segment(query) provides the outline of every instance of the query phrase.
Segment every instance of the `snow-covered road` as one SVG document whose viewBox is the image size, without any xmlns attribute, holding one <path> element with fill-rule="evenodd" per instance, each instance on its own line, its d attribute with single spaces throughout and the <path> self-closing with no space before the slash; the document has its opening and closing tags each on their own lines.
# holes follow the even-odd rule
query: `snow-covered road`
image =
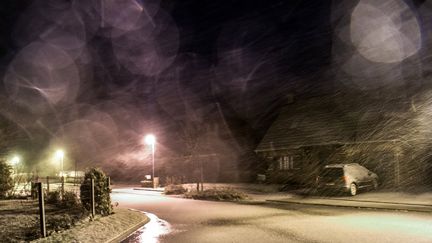
<svg viewBox="0 0 432 243">
<path fill-rule="evenodd" d="M 120 207 L 132 208 L 155 214 L 161 219 L 166 221 L 171 225 L 169 233 L 160 235 L 154 242 L 232 242 L 262 243 L 279 242 L 432 242 L 432 215 L 428 214 L 400 212 L 364 210 L 311 206 L 275 204 L 253 205 L 245 205 L 234 203 L 202 201 L 166 196 L 158 192 L 141 191 L 130 188 L 119 188 L 113 190 L 112 197 L 113 202 L 119 202 Z M 136 242 L 149 242 L 137 239 Z"/>
</svg>

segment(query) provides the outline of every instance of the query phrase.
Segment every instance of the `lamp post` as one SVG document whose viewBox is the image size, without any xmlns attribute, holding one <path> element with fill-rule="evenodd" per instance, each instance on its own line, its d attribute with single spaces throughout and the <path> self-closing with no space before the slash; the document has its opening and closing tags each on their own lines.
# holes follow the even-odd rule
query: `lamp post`
<svg viewBox="0 0 432 243">
<path fill-rule="evenodd" d="M 152 174 L 153 188 L 154 186 L 154 171 L 155 153 L 155 149 L 156 137 L 154 135 L 150 134 L 147 134 L 145 138 L 145 142 L 149 145 L 151 145 L 152 151 Z"/>
<path fill-rule="evenodd" d="M 64 154 L 64 151 L 60 149 L 56 151 L 55 156 L 60 162 L 60 168 L 61 168 L 59 176 L 60 175 L 61 175 L 63 171 Z"/>
</svg>

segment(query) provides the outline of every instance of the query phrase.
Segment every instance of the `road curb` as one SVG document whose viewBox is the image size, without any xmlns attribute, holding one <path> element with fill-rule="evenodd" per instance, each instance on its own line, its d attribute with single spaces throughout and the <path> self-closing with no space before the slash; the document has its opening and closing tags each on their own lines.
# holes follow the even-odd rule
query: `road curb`
<svg viewBox="0 0 432 243">
<path fill-rule="evenodd" d="M 403 205 L 414 206 L 427 207 L 431 207 L 432 209 L 432 204 L 424 204 L 414 203 L 396 202 L 385 201 L 371 200 L 359 200 L 340 198 L 332 198 L 329 200 L 346 201 L 352 202 L 367 203 L 375 203 L 386 204 Z M 319 199 L 321 198 L 316 198 Z"/>
<path fill-rule="evenodd" d="M 407 207 L 402 207 L 402 204 L 398 203 L 399 204 L 394 204 L 386 203 L 389 205 L 383 205 L 384 203 L 379 204 L 381 205 L 367 205 L 359 203 L 355 205 L 332 204 L 332 203 L 309 202 L 289 200 L 265 200 L 268 202 L 272 203 L 293 204 L 304 205 L 325 206 L 332 207 L 353 208 L 370 209 L 379 210 L 402 211 L 418 212 L 427 213 L 432 213 L 432 208 L 430 205 L 429 207 L 418 205 L 420 206 L 408 205 L 404 205 Z"/>
<path fill-rule="evenodd" d="M 125 239 L 130 235 L 142 227 L 150 221 L 150 220 L 147 216 L 146 219 L 144 219 L 140 222 L 130 228 L 122 233 L 115 237 L 110 240 L 106 241 L 108 243 L 113 243 L 120 242 Z M 131 209 L 128 210 L 135 211 L 145 214 L 142 212 L 137 210 Z"/>
<path fill-rule="evenodd" d="M 138 190 L 149 191 L 160 192 L 164 192 L 164 188 L 158 188 L 160 189 L 154 188 L 133 188 L 133 190 Z"/>
</svg>

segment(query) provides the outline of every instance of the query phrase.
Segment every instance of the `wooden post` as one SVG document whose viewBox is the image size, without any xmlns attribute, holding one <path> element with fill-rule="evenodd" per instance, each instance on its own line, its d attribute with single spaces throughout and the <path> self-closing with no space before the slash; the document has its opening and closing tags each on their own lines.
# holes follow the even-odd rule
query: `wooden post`
<svg viewBox="0 0 432 243">
<path fill-rule="evenodd" d="M 41 181 L 36 183 L 38 189 L 39 207 L 40 221 L 40 225 L 41 233 L 42 237 L 46 237 L 46 233 L 45 216 L 44 199 L 44 195 Z"/>
<path fill-rule="evenodd" d="M 110 191 L 110 187 L 111 183 L 109 175 L 107 178 L 107 187 L 108 191 Z"/>
<path fill-rule="evenodd" d="M 50 189 L 50 187 L 49 176 L 46 177 L 47 189 L 47 193 L 49 193 Z"/>
<path fill-rule="evenodd" d="M 94 185 L 94 180 L 92 177 L 91 182 L 91 211 L 93 218 L 95 215 L 95 200 Z"/>
<path fill-rule="evenodd" d="M 200 161 L 200 181 L 201 185 L 200 187 L 201 191 L 204 191 L 203 183 L 204 179 L 203 168 L 202 158 Z"/>
<path fill-rule="evenodd" d="M 64 185 L 65 187 L 64 183 L 65 185 L 65 179 L 63 175 L 61 178 L 61 195 L 63 200 L 64 196 L 65 188 Z"/>
<path fill-rule="evenodd" d="M 77 183 L 77 160 L 75 160 L 75 171 L 74 182 L 74 186 L 73 184 L 74 188 L 73 186 L 74 190 L 75 190 Z"/>
<path fill-rule="evenodd" d="M 36 199 L 37 195 L 37 193 L 36 182 L 31 181 L 31 195 L 32 199 Z"/>
<path fill-rule="evenodd" d="M 196 181 L 196 189 L 198 193 L 200 190 L 200 180 L 198 174 L 197 176 L 196 166 L 197 168 L 197 163 L 194 159 L 193 163 L 195 168 L 194 170 L 193 177 Z"/>
</svg>

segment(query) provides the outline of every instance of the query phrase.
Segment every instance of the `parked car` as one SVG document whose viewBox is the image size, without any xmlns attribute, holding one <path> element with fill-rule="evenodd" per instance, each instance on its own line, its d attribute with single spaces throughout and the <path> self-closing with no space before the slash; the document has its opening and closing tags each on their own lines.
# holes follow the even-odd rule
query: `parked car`
<svg viewBox="0 0 432 243">
<path fill-rule="evenodd" d="M 348 193 L 352 196 L 356 195 L 359 189 L 363 188 L 378 189 L 378 176 L 374 173 L 370 171 L 366 168 L 356 163 L 352 163 L 350 164 L 334 164 L 326 165 L 320 172 L 316 179 L 316 186 L 319 191 L 342 191 Z"/>
</svg>

